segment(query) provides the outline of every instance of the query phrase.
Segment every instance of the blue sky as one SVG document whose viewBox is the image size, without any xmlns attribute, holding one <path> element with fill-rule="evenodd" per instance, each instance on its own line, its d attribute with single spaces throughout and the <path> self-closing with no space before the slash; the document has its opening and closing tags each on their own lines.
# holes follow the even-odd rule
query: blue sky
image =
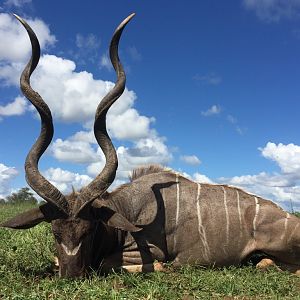
<svg viewBox="0 0 300 300">
<path fill-rule="evenodd" d="M 183 173 L 194 180 L 235 185 L 275 201 L 289 209 L 291 200 L 295 208 L 300 207 L 300 136 L 299 132 L 300 92 L 300 0 L 178 1 L 71 1 L 64 1 L 8 0 L 0 2 L 0 140 L 0 196 L 3 197 L 25 185 L 23 166 L 26 155 L 39 132 L 39 122 L 35 112 L 20 93 L 18 85 L 19 76 L 30 55 L 30 45 L 25 30 L 10 14 L 15 12 L 27 20 L 36 32 L 43 48 L 40 63 L 32 78 L 32 85 L 41 94 L 52 110 L 55 126 L 55 135 L 52 144 L 41 159 L 40 168 L 44 175 L 63 192 L 68 192 L 73 184 L 77 189 L 86 184 L 102 169 L 103 157 L 93 138 L 92 122 L 97 104 L 113 84 L 115 76 L 107 56 L 109 41 L 117 25 L 133 11 L 137 14 L 125 30 L 120 43 L 120 56 L 127 73 L 127 89 L 108 115 L 108 127 L 118 153 L 120 164 L 115 186 L 125 181 L 133 167 L 150 163 L 160 163 Z"/>
</svg>

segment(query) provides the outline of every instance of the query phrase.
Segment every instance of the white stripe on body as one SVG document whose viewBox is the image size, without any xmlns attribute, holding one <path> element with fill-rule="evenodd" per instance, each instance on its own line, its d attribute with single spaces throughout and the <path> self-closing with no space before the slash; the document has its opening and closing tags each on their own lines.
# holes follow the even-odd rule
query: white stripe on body
<svg viewBox="0 0 300 300">
<path fill-rule="evenodd" d="M 175 224 L 174 241 L 174 251 L 176 248 L 176 242 L 177 244 L 176 236 L 178 224 L 179 219 L 180 203 L 180 196 L 179 179 L 179 175 L 178 173 L 174 174 L 176 175 L 176 209 Z"/>
<path fill-rule="evenodd" d="M 227 194 L 224 186 L 222 186 L 223 191 L 224 195 L 223 199 L 224 203 L 225 212 L 226 220 L 226 245 L 228 248 L 229 242 L 229 217 L 227 203 Z M 225 254 L 228 252 L 224 249 Z"/>
<path fill-rule="evenodd" d="M 290 219 L 290 214 L 288 213 L 286 213 L 286 215 L 284 223 L 284 230 L 280 238 L 282 240 L 283 240 L 286 234 L 287 230 L 288 222 L 289 217 Z"/>
<path fill-rule="evenodd" d="M 297 233 L 298 228 L 300 223 L 297 223 L 295 227 L 289 237 L 287 241 L 288 244 L 291 240 L 292 240 L 293 236 L 295 233 L 296 231 Z"/>
<path fill-rule="evenodd" d="M 239 226 L 240 236 L 239 234 L 240 238 L 239 241 L 240 243 L 243 234 L 242 219 L 241 209 L 240 204 L 240 197 L 239 192 L 240 191 L 236 190 L 237 200 L 237 206 L 239 221 Z"/>
<path fill-rule="evenodd" d="M 200 183 L 196 183 L 197 185 L 197 195 L 196 204 L 197 208 L 198 224 L 198 228 L 199 236 L 204 247 L 204 257 L 208 262 L 209 260 L 210 254 L 210 250 L 207 242 L 206 233 L 204 227 L 202 223 L 202 219 L 201 215 L 200 204 L 201 184 Z"/>
<path fill-rule="evenodd" d="M 259 202 L 257 198 L 258 197 L 254 197 L 255 201 L 255 213 L 253 221 L 253 235 L 255 239 L 255 236 L 257 228 L 257 220 L 259 212 L 260 206 Z"/>
</svg>

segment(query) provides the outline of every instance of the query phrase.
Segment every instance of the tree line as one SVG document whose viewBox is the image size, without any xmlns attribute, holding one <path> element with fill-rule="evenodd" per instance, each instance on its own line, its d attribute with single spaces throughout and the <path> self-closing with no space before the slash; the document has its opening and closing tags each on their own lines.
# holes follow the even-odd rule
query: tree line
<svg viewBox="0 0 300 300">
<path fill-rule="evenodd" d="M 34 195 L 28 187 L 24 187 L 13 193 L 4 198 L 1 198 L 0 200 L 0 204 L 17 204 L 24 203 L 33 204 L 37 204 L 38 202 Z"/>
</svg>

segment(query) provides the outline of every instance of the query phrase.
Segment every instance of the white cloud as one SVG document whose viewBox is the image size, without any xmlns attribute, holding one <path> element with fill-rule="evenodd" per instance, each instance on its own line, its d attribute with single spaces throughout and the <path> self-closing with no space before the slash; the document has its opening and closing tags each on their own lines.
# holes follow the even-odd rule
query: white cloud
<svg viewBox="0 0 300 300">
<path fill-rule="evenodd" d="M 274 161 L 278 164 L 281 169 L 282 173 L 290 173 L 299 174 L 299 178 L 300 176 L 300 146 L 292 144 L 285 145 L 281 143 L 280 142 L 277 146 L 275 143 L 269 142 L 268 142 L 266 146 L 264 148 L 260 149 L 264 157 L 270 159 Z"/>
<path fill-rule="evenodd" d="M 290 19 L 295 17 L 299 17 L 300 13 L 300 0 L 243 0 L 243 4 L 246 9 L 254 11 L 259 19 L 268 22 L 277 22 L 283 19 Z"/>
<path fill-rule="evenodd" d="M 210 74 L 202 75 L 196 74 L 193 78 L 196 82 L 200 82 L 204 84 L 213 85 L 218 85 L 222 82 L 222 78 L 218 75 L 214 73 L 208 73 Z"/>
<path fill-rule="evenodd" d="M 224 183 L 243 188 L 247 191 L 252 193 L 266 198 L 267 199 L 273 200 L 279 203 L 288 201 L 293 200 L 299 207 L 300 203 L 299 195 L 300 191 L 300 181 L 293 178 L 287 175 L 281 174 L 270 174 L 263 172 L 256 175 L 249 175 L 237 176 L 230 178 L 219 178 L 218 181 Z"/>
<path fill-rule="evenodd" d="M 113 111 L 108 114 L 107 121 L 108 127 L 112 134 L 112 136 L 120 140 L 123 139 L 138 140 L 136 139 L 144 138 L 148 136 L 150 131 L 150 124 L 155 118 L 149 118 L 144 116 L 140 116 L 136 110 L 131 108 L 126 110 L 123 114 L 117 115 L 113 115 Z"/>
<path fill-rule="evenodd" d="M 32 0 L 6 0 L 4 3 L 4 5 L 11 6 L 21 7 L 26 4 L 28 4 L 32 2 Z"/>
<path fill-rule="evenodd" d="M 66 140 L 58 139 L 51 145 L 51 149 L 50 151 L 53 156 L 60 161 L 76 163 L 84 164 L 93 162 L 97 161 L 97 154 L 96 150 L 92 147 L 90 143 L 82 141 L 70 140 Z"/>
<path fill-rule="evenodd" d="M 81 187 L 85 186 L 91 182 L 92 178 L 87 175 L 83 175 L 76 173 L 71 172 L 66 170 L 62 170 L 61 168 L 50 168 L 44 172 L 43 173 L 44 176 L 56 187 L 63 193 L 66 193 L 71 192 L 73 186 L 75 190 L 79 190 Z"/>
<path fill-rule="evenodd" d="M 3 198 L 10 194 L 12 191 L 10 187 L 10 183 L 12 179 L 13 179 L 18 175 L 18 171 L 14 168 L 13 167 L 9 167 L 1 163 L 0 164 L 0 198 Z"/>
<path fill-rule="evenodd" d="M 113 69 L 112 65 L 108 56 L 108 54 L 104 54 L 101 56 L 100 65 L 100 66 L 105 68 L 109 71 L 111 71 Z"/>
<path fill-rule="evenodd" d="M 79 33 L 76 36 L 76 46 L 79 48 L 86 50 L 97 49 L 100 47 L 101 43 L 100 41 L 94 34 L 90 33 L 89 34 L 85 36 Z"/>
<path fill-rule="evenodd" d="M 12 85 L 17 86 L 19 85 L 19 79 L 22 71 L 24 67 L 24 64 L 22 63 L 15 63 L 15 62 L 7 64 L 7 62 L 4 62 L 0 60 L 0 83 L 3 85 L 8 86 Z"/>
<path fill-rule="evenodd" d="M 92 74 L 85 71 L 79 72 L 74 71 L 76 67 L 75 62 L 51 55 L 44 55 L 41 60 L 36 73 L 34 73 L 32 80 L 32 85 L 43 97 L 47 102 L 53 113 L 54 118 L 66 122 L 75 122 L 84 123 L 88 127 L 92 126 L 95 113 L 97 107 L 102 98 L 111 90 L 114 85 L 112 82 L 94 79 Z M 132 108 L 136 99 L 135 93 L 126 88 L 123 94 L 120 98 L 111 108 L 108 113 L 108 129 L 113 137 L 125 139 L 135 139 L 149 135 L 150 124 L 154 119 L 139 115 L 137 111 Z"/>
<path fill-rule="evenodd" d="M 67 140 L 79 141 L 88 143 L 97 144 L 94 134 L 95 133 L 91 130 L 89 131 L 81 131 L 77 132 L 72 136 Z"/>
<path fill-rule="evenodd" d="M 25 29 L 23 27 L 16 19 L 9 14 L 4 13 L 0 13 L 0 34 L 1 38 L 0 51 L 0 63 L 1 61 L 0 70 L 3 66 L 3 60 L 9 64 L 14 63 L 14 64 L 26 61 L 31 52 L 31 47 L 28 36 Z M 50 31 L 47 25 L 41 20 L 36 18 L 37 19 L 27 19 L 27 21 L 32 28 L 38 36 L 41 48 L 54 44 L 56 40 L 54 35 L 50 34 Z"/>
<path fill-rule="evenodd" d="M 201 115 L 206 117 L 209 116 L 216 115 L 220 114 L 221 110 L 221 107 L 218 105 L 214 105 L 212 106 L 208 109 L 209 110 L 203 111 L 202 110 Z"/>
<path fill-rule="evenodd" d="M 190 165 L 199 165 L 201 162 L 197 156 L 193 155 L 182 155 L 184 156 L 180 156 L 180 160 L 181 160 L 186 163 Z"/>
<path fill-rule="evenodd" d="M 133 169 L 144 165 L 153 164 L 158 164 L 167 165 L 171 160 L 173 158 L 164 142 L 164 139 L 160 137 L 154 135 L 154 136 L 136 141 L 132 148 L 121 146 L 116 149 L 118 157 L 119 165 L 117 173 L 117 180 L 123 181 L 127 179 Z M 91 163 L 87 168 L 87 173 L 94 177 L 100 172 L 104 165 L 104 157 L 101 158 L 99 154 L 97 156 L 99 161 L 95 163 Z"/>
<path fill-rule="evenodd" d="M 7 116 L 20 115 L 24 114 L 28 106 L 28 104 L 24 97 L 17 97 L 14 101 L 7 104 L 3 106 L 0 105 L 0 117 Z"/>
<path fill-rule="evenodd" d="M 270 159 L 276 162 L 280 168 L 281 172 L 279 173 L 269 174 L 265 172 L 262 172 L 258 174 L 252 175 L 235 176 L 231 178 L 219 178 L 218 182 L 224 183 L 240 187 L 248 191 L 253 193 L 275 201 L 281 203 L 292 201 L 300 208 L 300 146 L 292 144 L 285 145 L 281 143 L 277 145 L 273 143 L 269 142 L 264 148 L 260 148 L 261 153 L 265 158 Z"/>
<path fill-rule="evenodd" d="M 45 55 L 40 59 L 40 63 L 31 80 L 33 88 L 39 92 L 48 104 L 53 114 L 54 118 L 66 122 L 75 122 L 84 123 L 86 127 L 92 127 L 94 117 L 97 106 L 103 97 L 111 90 L 114 85 L 112 82 L 94 79 L 92 74 L 85 71 L 79 72 L 75 71 L 76 66 L 73 61 L 50 55 Z M 113 137 L 120 139 L 130 139 L 134 140 L 148 136 L 151 131 L 150 126 L 154 119 L 142 116 L 132 107 L 136 99 L 135 93 L 126 88 L 123 94 L 117 102 L 110 109 L 107 116 L 108 124 L 108 129 Z M 14 84 L 18 85 L 20 71 L 15 70 L 11 64 L 8 68 L 11 72 L 4 72 L 5 68 L 0 69 L 0 77 Z"/>
<path fill-rule="evenodd" d="M 204 183 L 208 183 L 212 184 L 213 182 L 212 180 L 205 175 L 201 174 L 197 172 L 198 173 L 194 173 L 192 177 L 193 180 L 197 182 Z"/>
<path fill-rule="evenodd" d="M 92 74 L 85 71 L 79 72 L 74 71 L 76 66 L 74 62 L 51 55 L 44 55 L 36 72 L 32 79 L 32 85 L 46 99 L 52 111 L 55 118 L 65 122 L 71 122 L 90 123 L 94 118 L 95 112 L 98 105 L 101 100 L 113 87 L 114 83 L 106 81 L 94 79 Z M 108 114 L 108 119 L 113 119 L 113 122 L 108 122 L 111 126 L 110 130 L 112 135 L 117 137 L 128 138 L 146 135 L 148 133 L 151 120 L 146 117 L 140 116 L 134 109 L 130 110 L 136 99 L 135 93 L 126 89 L 120 98 L 112 107 Z M 139 123 L 141 127 L 137 129 L 135 121 Z M 131 129 L 127 128 L 131 123 Z M 123 132 L 125 127 L 127 132 Z M 124 125 L 120 124 L 121 120 Z"/>
</svg>

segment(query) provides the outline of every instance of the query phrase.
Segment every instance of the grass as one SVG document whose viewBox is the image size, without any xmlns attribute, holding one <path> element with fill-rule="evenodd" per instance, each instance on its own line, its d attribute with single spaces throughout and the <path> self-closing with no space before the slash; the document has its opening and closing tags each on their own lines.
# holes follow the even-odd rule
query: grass
<svg viewBox="0 0 300 300">
<path fill-rule="evenodd" d="M 29 230 L 16 230 L 0 229 L 0 299 L 106 299 L 180 299 L 184 300 L 197 299 L 300 299 L 300 278 L 290 274 L 272 269 L 265 272 L 259 271 L 252 267 L 236 268 L 226 268 L 217 270 L 192 267 L 188 266 L 175 271 L 170 267 L 164 272 L 141 274 L 114 273 L 102 278 L 94 274 L 90 278 L 73 280 L 59 279 L 53 268 L 54 243 L 49 224 L 41 224 Z M 30 208 L 27 204 L 18 205 L 0 205 L 0 222 L 20 212 Z"/>
</svg>

